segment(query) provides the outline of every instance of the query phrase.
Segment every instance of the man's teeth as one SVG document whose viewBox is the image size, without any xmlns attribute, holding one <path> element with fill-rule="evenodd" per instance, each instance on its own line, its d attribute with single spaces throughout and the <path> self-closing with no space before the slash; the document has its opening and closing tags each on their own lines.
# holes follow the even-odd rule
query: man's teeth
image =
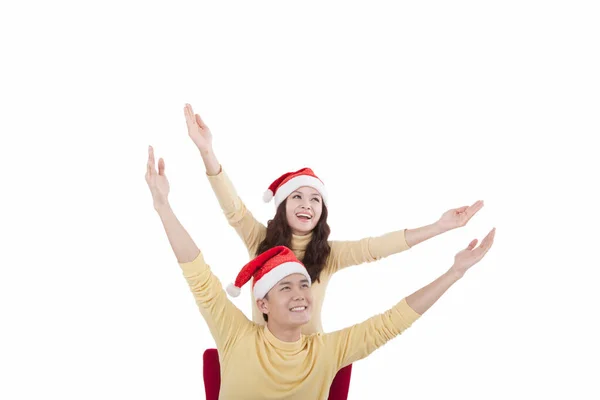
<svg viewBox="0 0 600 400">
<path fill-rule="evenodd" d="M 290 310 L 292 311 L 303 311 L 307 308 L 304 306 L 300 306 L 302 307 L 295 307 Z"/>
</svg>

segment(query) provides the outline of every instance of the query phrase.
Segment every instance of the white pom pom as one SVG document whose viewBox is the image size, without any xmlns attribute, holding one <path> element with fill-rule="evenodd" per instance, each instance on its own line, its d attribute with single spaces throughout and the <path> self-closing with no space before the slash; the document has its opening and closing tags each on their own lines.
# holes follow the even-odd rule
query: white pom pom
<svg viewBox="0 0 600 400">
<path fill-rule="evenodd" d="M 237 297 L 239 296 L 241 292 L 241 288 L 236 287 L 233 283 L 231 283 L 227 286 L 226 290 L 229 295 L 233 297 Z"/>
<path fill-rule="evenodd" d="M 265 191 L 263 195 L 263 201 L 266 203 L 270 202 L 273 197 L 273 193 L 270 189 L 266 191 Z"/>
</svg>

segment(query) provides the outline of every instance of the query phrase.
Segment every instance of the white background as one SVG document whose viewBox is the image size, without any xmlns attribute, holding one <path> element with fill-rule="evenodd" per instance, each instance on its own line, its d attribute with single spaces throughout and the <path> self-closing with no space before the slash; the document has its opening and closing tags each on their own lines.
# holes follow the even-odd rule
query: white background
<svg viewBox="0 0 600 400">
<path fill-rule="evenodd" d="M 496 242 L 490 253 L 408 331 L 354 366 L 349 399 L 465 399 L 600 398 L 596 380 L 599 372 L 598 283 L 598 144 L 600 100 L 599 13 L 593 1 L 511 1 L 347 2 L 217 1 L 120 2 L 23 1 L 1 6 L 0 133 L 2 236 L 0 259 L 0 399 L 203 399 L 202 352 L 214 344 L 175 261 L 144 180 L 148 144 L 166 160 L 172 206 L 221 280 L 228 283 L 249 259 L 241 241 L 227 223 L 204 175 L 202 162 L 186 131 L 182 108 L 189 101 L 212 129 L 216 153 L 251 212 L 264 223 L 273 215 L 273 205 L 261 203 L 262 193 L 279 174 L 310 165 L 329 188 L 331 239 L 356 239 L 434 222 L 445 210 L 485 199 L 485 207 L 468 225 L 382 261 L 345 270 L 332 279 L 322 315 L 326 332 L 344 327 L 383 311 L 446 271 L 459 250 L 497 226 Z M 235 303 L 249 314 L 248 289 Z"/>
</svg>

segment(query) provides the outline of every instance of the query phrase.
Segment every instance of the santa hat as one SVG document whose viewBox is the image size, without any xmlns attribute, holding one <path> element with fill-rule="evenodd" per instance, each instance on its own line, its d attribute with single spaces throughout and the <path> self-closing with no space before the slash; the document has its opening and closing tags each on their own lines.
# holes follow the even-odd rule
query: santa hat
<svg viewBox="0 0 600 400">
<path fill-rule="evenodd" d="M 233 297 L 239 296 L 242 286 L 246 283 L 253 277 L 254 278 L 252 283 L 254 296 L 257 299 L 261 299 L 282 279 L 289 275 L 298 273 L 303 275 L 311 282 L 310 276 L 304 265 L 299 261 L 291 250 L 284 246 L 276 246 L 262 253 L 245 265 L 239 273 L 234 283 L 228 285 L 227 289 L 227 293 Z"/>
<path fill-rule="evenodd" d="M 263 201 L 268 202 L 274 197 L 275 207 L 277 207 L 293 192 L 299 188 L 305 186 L 311 187 L 317 190 L 321 195 L 325 204 L 327 203 L 327 193 L 323 183 L 314 173 L 310 168 L 304 168 L 297 171 L 284 174 L 273 182 L 263 196 Z"/>
</svg>

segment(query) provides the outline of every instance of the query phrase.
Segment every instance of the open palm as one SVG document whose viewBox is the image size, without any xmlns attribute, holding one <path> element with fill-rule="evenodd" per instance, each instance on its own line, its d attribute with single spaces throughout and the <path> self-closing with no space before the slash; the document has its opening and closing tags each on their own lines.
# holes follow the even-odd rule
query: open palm
<svg viewBox="0 0 600 400">
<path fill-rule="evenodd" d="M 437 223 L 445 230 L 449 230 L 464 226 L 465 226 L 470 219 L 483 207 L 483 201 L 479 200 L 470 206 L 465 206 L 458 208 L 449 210 L 443 214 Z"/>
<path fill-rule="evenodd" d="M 189 136 L 197 146 L 200 151 L 205 151 L 212 147 L 212 135 L 210 130 L 204 123 L 198 114 L 195 114 L 190 104 L 186 104 L 184 108 L 184 113 Z"/>
<path fill-rule="evenodd" d="M 463 276 L 466 271 L 482 259 L 492 246 L 494 239 L 496 230 L 494 227 L 486 236 L 478 247 L 476 247 L 478 240 L 476 239 L 470 242 L 466 249 L 463 250 L 456 254 L 454 264 L 452 268 L 459 276 Z"/>
<path fill-rule="evenodd" d="M 158 173 L 155 164 L 154 152 L 152 146 L 149 146 L 148 153 L 147 171 L 145 177 L 153 198 L 153 201 L 155 209 L 168 204 L 168 195 L 170 190 L 169 183 L 165 174 L 165 162 L 161 157 L 158 162 Z"/>
</svg>

